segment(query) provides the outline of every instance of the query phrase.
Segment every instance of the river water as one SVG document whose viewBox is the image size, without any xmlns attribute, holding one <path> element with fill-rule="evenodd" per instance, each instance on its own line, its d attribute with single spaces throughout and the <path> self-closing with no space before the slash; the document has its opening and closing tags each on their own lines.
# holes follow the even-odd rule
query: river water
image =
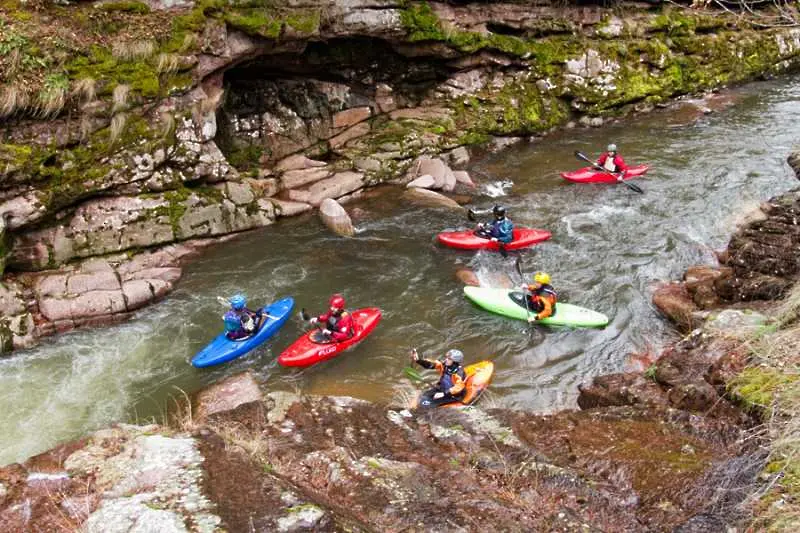
<svg viewBox="0 0 800 533">
<path fill-rule="evenodd" d="M 675 336 L 671 328 L 655 311 L 650 301 L 655 282 L 677 278 L 689 264 L 713 262 L 712 250 L 723 248 L 744 210 L 797 184 L 784 159 L 798 137 L 800 77 L 748 85 L 733 92 L 738 104 L 688 125 L 678 125 L 675 112 L 662 111 L 601 128 L 566 130 L 533 143 L 524 143 L 473 161 L 473 176 L 481 183 L 476 208 L 504 202 L 514 223 L 550 229 L 554 238 L 526 253 L 523 269 L 549 271 L 562 300 L 595 309 L 612 318 L 604 330 L 559 330 L 536 327 L 481 311 L 465 300 L 455 270 L 471 267 L 485 283 L 498 283 L 514 273 L 513 260 L 483 252 L 475 254 L 446 249 L 434 243 L 437 232 L 466 226 L 463 214 L 408 205 L 391 186 L 358 203 L 357 238 L 347 240 L 331 236 L 314 215 L 288 219 L 215 248 L 194 262 L 169 298 L 138 313 L 132 321 L 113 327 L 78 331 L 45 341 L 41 346 L 0 360 L 0 465 L 16 461 L 115 421 L 162 421 L 173 399 L 243 370 L 252 370 L 268 389 L 348 395 L 386 403 L 404 401 L 415 389 L 403 372 L 409 347 L 433 358 L 452 346 L 464 350 L 467 361 L 492 359 L 497 369 L 485 405 L 542 411 L 574 406 L 578 383 L 595 375 L 622 370 L 630 365 L 630 353 L 656 350 Z M 253 307 L 289 294 L 310 311 L 321 313 L 331 292 L 343 291 L 350 307 L 380 306 L 384 313 L 382 322 L 367 340 L 343 356 L 304 370 L 281 368 L 276 356 L 304 330 L 296 316 L 272 340 L 243 358 L 212 369 L 193 369 L 188 360 L 219 331 L 223 309 L 216 299 L 240 291 L 247 294 Z M 617 184 L 577 185 L 562 180 L 557 172 L 583 166 L 571 155 L 578 149 L 594 157 L 610 140 L 617 143 L 629 164 L 650 163 L 653 170 L 635 182 L 646 191 L 643 196 Z"/>
</svg>

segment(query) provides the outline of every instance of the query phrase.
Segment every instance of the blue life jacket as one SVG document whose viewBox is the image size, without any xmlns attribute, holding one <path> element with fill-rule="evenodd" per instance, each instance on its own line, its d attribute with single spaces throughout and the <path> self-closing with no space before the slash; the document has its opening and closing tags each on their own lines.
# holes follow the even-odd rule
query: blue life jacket
<svg viewBox="0 0 800 533">
<path fill-rule="evenodd" d="M 232 333 L 238 331 L 241 327 L 241 321 L 238 315 L 233 311 L 227 311 L 223 317 L 223 319 L 226 333 Z"/>
<path fill-rule="evenodd" d="M 501 242 L 508 244 L 513 241 L 513 234 L 514 224 L 507 218 L 500 220 L 495 220 L 492 224 L 490 232 L 492 237 L 496 238 Z"/>
</svg>

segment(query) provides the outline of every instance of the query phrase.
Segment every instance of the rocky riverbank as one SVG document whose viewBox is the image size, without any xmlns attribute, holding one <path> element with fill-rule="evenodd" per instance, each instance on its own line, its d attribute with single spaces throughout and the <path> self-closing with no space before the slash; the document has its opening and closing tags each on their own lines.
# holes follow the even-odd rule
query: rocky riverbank
<svg viewBox="0 0 800 533">
<path fill-rule="evenodd" d="M 596 126 L 625 113 L 644 111 L 673 98 L 793 68 L 800 48 L 800 32 L 795 28 L 765 27 L 722 11 L 625 4 L 625 14 L 596 5 L 545 5 L 532 2 L 460 4 L 382 0 L 337 1 L 319 0 L 277 6 L 270 2 L 84 2 L 66 5 L 8 0 L 0 11 L 0 116 L 0 262 L 6 273 L 0 298 L 0 347 L 29 347 L 38 337 L 72 327 L 118 320 L 170 290 L 180 274 L 180 258 L 215 239 L 270 224 L 278 218 L 308 211 L 330 197 L 345 200 L 378 183 L 425 179 L 448 191 L 457 175 L 445 172 L 442 178 L 417 172 L 427 156 L 460 170 L 468 160 L 468 146 L 496 139 L 516 139 L 543 134 L 558 126 Z M 417 190 L 416 201 L 441 203 L 444 199 Z"/>
<path fill-rule="evenodd" d="M 785 400 L 796 398 L 797 320 L 800 298 L 792 287 L 797 271 L 774 269 L 777 260 L 798 245 L 797 190 L 765 202 L 762 215 L 742 224 L 721 256 L 734 272 L 713 303 L 701 309 L 692 296 L 709 294 L 686 286 L 679 292 L 670 284 L 653 298 L 685 293 L 690 310 L 658 304 L 678 322 L 695 327 L 685 338 L 655 358 L 646 372 L 601 376 L 581 386 L 578 410 L 542 415 L 492 408 L 489 397 L 476 409 L 413 413 L 400 406 L 381 406 L 350 398 L 300 396 L 292 393 L 263 391 L 249 374 L 236 375 L 198 394 L 191 408 L 185 404 L 169 426 L 116 426 L 0 470 L 0 525 L 5 530 L 102 530 L 113 522 L 120 531 L 309 530 L 325 531 L 418 530 L 478 531 L 487 528 L 512 531 L 574 530 L 605 531 L 718 531 L 759 520 L 757 529 L 796 530 L 794 484 L 798 470 L 790 444 L 798 441 L 794 433 L 773 433 L 774 419 L 794 420 Z M 748 281 L 767 275 L 786 282 L 780 303 L 772 301 L 779 293 L 740 290 L 735 303 L 726 299 L 728 287 L 751 287 Z M 765 426 L 764 410 L 774 413 Z M 763 247 L 764 238 L 780 244 Z"/>
</svg>

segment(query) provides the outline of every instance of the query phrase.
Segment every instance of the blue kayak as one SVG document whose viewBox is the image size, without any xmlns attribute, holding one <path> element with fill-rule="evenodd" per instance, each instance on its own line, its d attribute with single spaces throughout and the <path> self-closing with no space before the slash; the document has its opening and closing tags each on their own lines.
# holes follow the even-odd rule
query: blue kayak
<svg viewBox="0 0 800 533">
<path fill-rule="evenodd" d="M 235 341 L 228 339 L 224 333 L 220 334 L 191 359 L 191 364 L 199 368 L 211 366 L 227 362 L 243 355 L 264 342 L 277 332 L 289 318 L 294 305 L 294 298 L 287 297 L 272 304 L 268 307 L 264 308 L 264 312 L 268 315 L 257 332 L 249 337 Z"/>
</svg>

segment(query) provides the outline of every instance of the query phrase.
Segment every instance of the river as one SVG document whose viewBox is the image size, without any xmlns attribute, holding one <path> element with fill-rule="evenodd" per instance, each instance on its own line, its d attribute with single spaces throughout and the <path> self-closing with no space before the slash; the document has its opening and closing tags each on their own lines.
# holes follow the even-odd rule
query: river
<svg viewBox="0 0 800 533">
<path fill-rule="evenodd" d="M 567 130 L 474 160 L 472 170 L 482 193 L 474 199 L 476 208 L 503 202 L 515 223 L 551 230 L 554 238 L 524 254 L 523 269 L 549 271 L 562 300 L 595 309 L 612 318 L 603 330 L 558 330 L 532 326 L 481 311 L 465 300 L 454 271 L 467 266 L 487 282 L 509 276 L 517 283 L 512 260 L 484 252 L 475 254 L 446 249 L 434 243 L 436 232 L 467 226 L 462 213 L 415 207 L 398 198 L 399 191 L 390 187 L 350 207 L 360 208 L 355 239 L 333 237 L 313 215 L 291 218 L 218 246 L 193 262 L 170 297 L 137 313 L 133 320 L 113 327 L 81 330 L 50 339 L 37 347 L 0 360 L 0 465 L 16 461 L 116 421 L 162 421 L 173 399 L 249 368 L 268 389 L 355 396 L 389 404 L 407 399 L 415 389 L 403 372 L 411 346 L 433 358 L 452 346 L 464 350 L 467 362 L 489 358 L 496 363 L 496 374 L 483 404 L 544 412 L 574 406 L 578 383 L 595 375 L 627 369 L 630 353 L 657 350 L 676 335 L 650 304 L 654 283 L 679 277 L 689 264 L 713 262 L 713 250 L 723 248 L 742 213 L 764 200 L 797 184 L 784 159 L 798 137 L 800 77 L 751 84 L 732 92 L 737 104 L 687 125 L 675 125 L 675 112 L 660 111 L 600 128 Z M 193 369 L 188 360 L 219 331 L 223 309 L 216 298 L 241 291 L 249 296 L 251 308 L 288 294 L 309 311 L 322 312 L 331 293 L 343 291 L 349 307 L 380 306 L 385 315 L 369 339 L 337 359 L 303 370 L 281 368 L 276 356 L 304 330 L 296 316 L 270 341 L 242 359 L 211 369 Z M 617 143 L 629 164 L 649 163 L 653 169 L 636 183 L 646 191 L 643 196 L 617 184 L 577 185 L 562 180 L 557 172 L 583 166 L 572 155 L 576 149 L 595 157 L 610 140 Z"/>
</svg>

